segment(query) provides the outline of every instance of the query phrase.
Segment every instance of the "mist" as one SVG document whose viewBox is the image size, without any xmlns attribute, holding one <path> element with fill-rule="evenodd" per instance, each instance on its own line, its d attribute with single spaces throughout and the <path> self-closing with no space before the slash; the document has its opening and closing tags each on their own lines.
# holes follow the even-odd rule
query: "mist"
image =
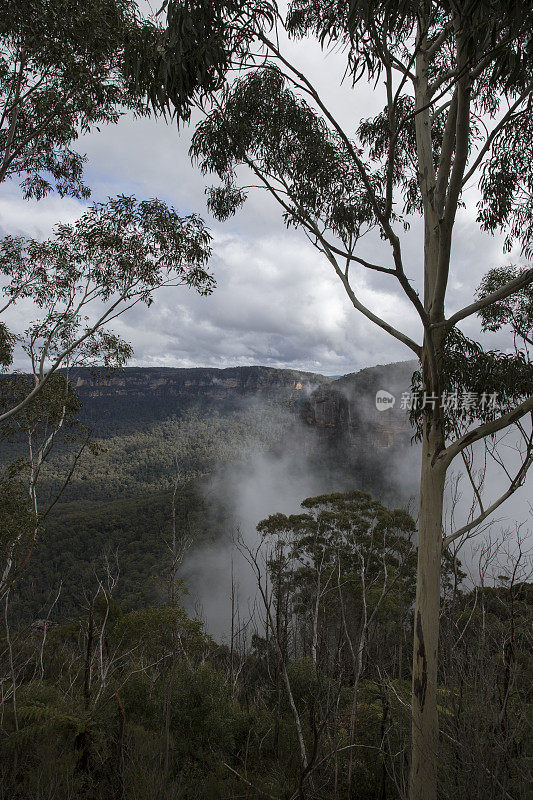
<svg viewBox="0 0 533 800">
<path fill-rule="evenodd" d="M 188 609 L 203 618 L 210 633 L 218 640 L 227 642 L 231 624 L 232 578 L 234 585 L 241 623 L 253 614 L 258 592 L 254 573 L 234 542 L 238 536 L 253 551 L 260 543 L 257 524 L 269 515 L 279 512 L 287 515 L 300 512 L 302 499 L 319 494 L 354 489 L 365 490 L 389 507 L 403 507 L 417 519 L 421 453 L 421 445 L 407 436 L 402 441 L 402 446 L 373 446 L 371 451 L 356 447 L 345 460 L 332 461 L 324 431 L 305 424 L 300 414 L 280 408 L 285 433 L 281 437 L 268 443 L 257 441 L 249 443 L 233 464 L 220 466 L 204 487 L 204 499 L 207 504 L 229 509 L 229 523 L 224 523 L 217 541 L 204 544 L 188 552 L 180 572 L 189 593 L 184 600 Z M 530 474 L 525 484 L 492 515 L 490 529 L 484 524 L 478 533 L 461 544 L 458 555 L 466 574 L 465 589 L 479 582 L 479 554 L 482 543 L 502 537 L 502 532 L 521 524 L 526 548 L 532 543 L 527 528 L 530 516 L 530 502 L 533 478 Z M 457 458 L 449 472 L 445 504 L 445 535 L 469 522 L 473 493 L 462 461 Z M 509 481 L 502 467 L 488 459 L 481 496 L 485 507 L 505 491 Z M 356 398 L 359 421 L 363 431 L 376 423 L 376 417 L 387 426 L 392 411 L 376 412 L 375 393 L 369 389 Z M 512 430 L 498 448 L 510 475 L 520 466 L 515 447 L 518 432 Z M 475 447 L 475 471 L 484 462 L 483 444 Z M 259 415 L 263 406 L 260 398 L 245 403 Z M 508 535 L 502 553 L 503 560 L 516 538 Z M 398 394 L 403 387 L 386 385 Z M 339 384 L 340 392 L 351 396 L 346 388 Z M 315 387 L 304 387 L 307 397 Z M 337 381 L 329 386 L 336 391 Z"/>
<path fill-rule="evenodd" d="M 270 449 L 256 444 L 243 453 L 237 464 L 222 466 L 204 488 L 205 502 L 229 506 L 231 522 L 221 533 L 219 541 L 205 545 L 189 553 L 183 563 L 182 576 L 190 592 L 184 602 L 205 620 L 209 631 L 215 638 L 225 641 L 231 624 L 231 608 L 232 574 L 239 603 L 241 618 L 252 612 L 257 594 L 256 580 L 249 565 L 234 543 L 238 535 L 252 550 L 260 543 L 256 527 L 261 520 L 277 512 L 288 514 L 298 513 L 301 501 L 307 497 L 335 490 L 331 476 L 313 466 L 310 454 L 315 432 L 308 430 L 300 420 L 295 420 L 287 437 Z"/>
<path fill-rule="evenodd" d="M 258 591 L 255 577 L 250 566 L 235 544 L 237 536 L 253 551 L 261 541 L 256 529 L 258 522 L 275 513 L 293 514 L 301 511 L 301 502 L 308 497 L 332 492 L 360 489 L 368 492 L 388 506 L 402 506 L 416 516 L 417 492 L 420 469 L 420 446 L 416 443 L 400 450 L 394 447 L 375 447 L 372 453 L 372 467 L 368 471 L 369 453 L 361 448 L 333 460 L 329 442 L 323 431 L 306 424 L 298 413 L 280 409 L 280 414 L 285 415 L 285 433 L 281 438 L 268 444 L 258 441 L 248 444 L 235 463 L 220 466 L 213 477 L 204 485 L 203 493 L 206 504 L 228 510 L 230 522 L 224 524 L 217 541 L 206 543 L 187 553 L 180 574 L 189 592 L 184 601 L 186 608 L 204 620 L 208 630 L 217 640 L 227 642 L 231 624 L 232 575 L 237 596 L 241 621 L 251 615 L 257 600 Z M 376 415 L 374 394 L 359 398 L 358 408 L 363 430 Z M 261 399 L 246 404 L 260 415 L 262 406 Z M 303 387 L 306 396 L 316 387 Z"/>
</svg>

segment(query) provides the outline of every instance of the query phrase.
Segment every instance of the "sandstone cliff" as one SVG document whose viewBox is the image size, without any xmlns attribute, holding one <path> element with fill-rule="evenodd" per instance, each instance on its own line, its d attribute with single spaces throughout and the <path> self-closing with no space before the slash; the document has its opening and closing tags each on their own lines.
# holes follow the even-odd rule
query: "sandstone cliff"
<svg viewBox="0 0 533 800">
<path fill-rule="evenodd" d="M 102 371 L 95 376 L 89 369 L 78 370 L 73 378 L 73 384 L 83 404 L 83 415 L 88 422 L 98 421 L 99 435 L 146 427 L 156 421 L 180 414 L 191 408 L 224 412 L 237 408 L 244 402 L 269 401 L 300 406 L 316 387 L 330 383 L 333 379 L 317 374 L 293 370 L 254 366 L 222 369 L 208 368 L 127 368 L 108 377 Z"/>
<path fill-rule="evenodd" d="M 416 362 L 410 361 L 369 368 L 345 376 L 330 384 L 319 386 L 302 406 L 302 418 L 305 424 L 316 431 L 316 454 L 325 453 L 329 462 L 349 470 L 366 485 L 376 469 L 382 470 L 383 461 L 390 461 L 410 447 L 413 431 L 409 422 L 407 411 L 401 408 L 402 392 L 409 392 L 412 373 L 417 367 Z M 384 390 L 395 397 L 394 406 L 379 411 L 376 404 L 376 392 Z"/>
</svg>

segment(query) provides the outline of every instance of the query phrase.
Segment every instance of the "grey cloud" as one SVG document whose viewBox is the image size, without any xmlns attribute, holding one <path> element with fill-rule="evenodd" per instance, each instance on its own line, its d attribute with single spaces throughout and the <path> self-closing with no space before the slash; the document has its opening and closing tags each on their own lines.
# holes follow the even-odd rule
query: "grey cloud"
<svg viewBox="0 0 533 800">
<path fill-rule="evenodd" d="M 87 176 L 95 201 L 122 192 L 144 197 L 158 196 L 174 205 L 183 213 L 195 211 L 204 215 L 215 237 L 212 266 L 219 286 L 211 298 L 199 298 L 183 290 L 162 291 L 152 309 L 138 309 L 115 326 L 135 345 L 135 364 L 222 365 L 258 363 L 306 368 L 333 374 L 352 371 L 363 366 L 409 358 L 410 351 L 355 313 L 326 260 L 313 250 L 299 231 L 285 231 L 278 206 L 265 193 L 252 190 L 244 208 L 223 226 L 208 218 L 205 202 L 204 186 L 212 182 L 191 165 L 188 153 L 192 127 L 179 132 L 174 124 L 125 115 L 118 124 L 79 138 L 78 146 L 89 158 Z M 359 85 L 357 99 L 348 86 L 339 86 L 343 57 L 340 53 L 329 54 L 323 61 L 317 44 L 297 41 L 288 47 L 298 64 L 312 76 L 321 94 L 350 133 L 361 119 L 375 113 L 383 104 L 378 90 Z M 452 311 L 470 301 L 483 273 L 496 263 L 506 263 L 501 253 L 501 239 L 480 234 L 472 214 L 460 213 L 455 233 L 448 309 Z M 11 184 L 0 188 L 0 226 L 3 232 L 47 236 L 55 222 L 75 219 L 84 205 L 74 200 L 49 197 L 39 203 L 22 201 Z M 420 323 L 394 278 L 376 273 L 359 273 L 353 268 L 354 283 L 363 301 L 372 309 L 419 342 L 422 334 Z M 422 289 L 423 232 L 419 220 L 413 220 L 411 230 L 401 236 L 406 274 L 420 293 Z M 361 243 L 361 256 L 390 267 L 390 251 L 377 235 L 369 235 Z M 474 318 L 462 326 L 468 335 L 479 337 L 479 325 Z M 505 335 L 490 337 L 491 346 L 507 347 Z"/>
<path fill-rule="evenodd" d="M 368 363 L 406 357 L 404 346 L 391 347 L 390 339 L 355 312 L 327 264 L 311 248 L 301 247 L 296 233 L 287 233 L 277 238 L 224 237 L 217 244 L 213 268 L 219 285 L 211 297 L 202 298 L 183 288 L 160 292 L 154 305 L 147 311 L 140 308 L 123 319 L 117 329 L 134 344 L 137 362 L 142 363 L 158 363 L 164 348 L 166 357 L 172 352 L 177 365 L 199 364 L 216 366 L 229 363 L 259 363 L 309 369 L 335 374 L 354 370 Z M 362 293 L 370 292 L 378 302 L 387 307 L 399 302 L 393 298 L 363 287 Z"/>
</svg>

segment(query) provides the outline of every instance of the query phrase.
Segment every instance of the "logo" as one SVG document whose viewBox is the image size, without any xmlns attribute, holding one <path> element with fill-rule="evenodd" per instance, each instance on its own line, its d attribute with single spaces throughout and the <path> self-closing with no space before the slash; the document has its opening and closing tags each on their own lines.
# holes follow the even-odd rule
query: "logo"
<svg viewBox="0 0 533 800">
<path fill-rule="evenodd" d="M 375 400 L 376 407 L 378 411 L 384 411 L 393 408 L 396 401 L 395 396 L 386 391 L 382 389 L 377 392 Z"/>
</svg>

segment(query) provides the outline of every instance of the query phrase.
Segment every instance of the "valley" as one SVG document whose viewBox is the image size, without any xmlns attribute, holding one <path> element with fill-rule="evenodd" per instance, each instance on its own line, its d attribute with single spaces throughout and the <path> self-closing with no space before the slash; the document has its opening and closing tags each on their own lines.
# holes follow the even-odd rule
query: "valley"
<svg viewBox="0 0 533 800">
<path fill-rule="evenodd" d="M 238 526 L 246 526 L 252 536 L 260 519 L 284 506 L 295 512 L 305 495 L 356 488 L 367 490 L 388 502 L 406 505 L 412 496 L 414 481 L 405 481 L 397 460 L 409 459 L 411 431 L 406 413 L 398 407 L 382 413 L 375 408 L 375 392 L 384 385 L 399 394 L 408 389 L 413 363 L 372 368 L 335 380 L 316 374 L 249 366 L 222 370 L 192 369 L 128 368 L 108 378 L 79 369 L 71 379 L 81 403 L 82 436 L 89 429 L 94 450 L 85 449 L 68 483 L 42 528 L 36 559 L 32 559 L 25 570 L 12 613 L 39 616 L 55 586 L 63 584 L 58 609 L 67 616 L 94 585 L 96 567 L 105 555 L 118 559 L 121 575 L 115 596 L 127 608 L 159 601 L 167 557 L 166 546 L 170 533 L 173 491 L 177 488 L 175 504 L 179 532 L 186 537 L 191 551 L 228 542 Z M 58 494 L 80 441 L 59 442 L 42 472 L 38 500 L 44 508 Z M 239 486 L 257 498 L 271 496 L 270 504 L 253 500 L 258 509 L 255 519 L 243 514 Z M 190 584 L 202 583 L 201 567 L 188 572 Z M 267 491 L 278 479 L 278 489 Z"/>
</svg>

